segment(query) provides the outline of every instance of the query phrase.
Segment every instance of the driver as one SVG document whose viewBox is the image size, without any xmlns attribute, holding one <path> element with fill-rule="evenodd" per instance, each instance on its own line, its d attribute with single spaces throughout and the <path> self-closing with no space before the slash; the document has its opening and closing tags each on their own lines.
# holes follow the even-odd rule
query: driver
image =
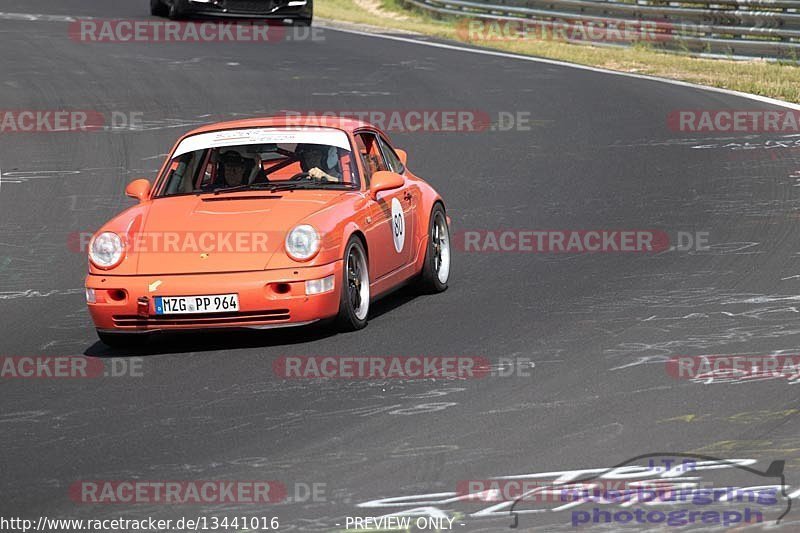
<svg viewBox="0 0 800 533">
<path fill-rule="evenodd" d="M 244 156 L 237 150 L 228 150 L 220 155 L 220 167 L 225 187 L 231 187 L 249 183 L 250 176 L 254 168 L 259 169 L 263 173 L 261 165 L 260 157 L 256 154 Z"/>
<path fill-rule="evenodd" d="M 336 148 L 332 146 L 326 146 L 311 144 L 300 144 L 295 148 L 295 153 L 299 159 L 302 170 L 309 175 L 310 178 L 319 179 L 331 182 L 340 182 L 338 167 L 338 154 Z"/>
</svg>

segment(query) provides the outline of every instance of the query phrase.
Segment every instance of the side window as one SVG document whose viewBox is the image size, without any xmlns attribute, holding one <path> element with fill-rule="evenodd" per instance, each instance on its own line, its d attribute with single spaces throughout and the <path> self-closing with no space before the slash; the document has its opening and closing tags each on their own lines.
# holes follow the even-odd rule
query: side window
<svg viewBox="0 0 800 533">
<path fill-rule="evenodd" d="M 398 174 L 404 174 L 405 169 L 402 163 L 392 147 L 388 143 L 383 137 L 378 137 L 378 141 L 382 150 L 389 167 L 392 171 Z"/>
<path fill-rule="evenodd" d="M 382 171 L 389 170 L 383 157 L 375 134 L 367 132 L 363 132 L 355 135 L 356 143 L 356 147 L 360 155 L 365 172 L 365 184 L 369 186 L 372 174 L 378 171 Z"/>
<path fill-rule="evenodd" d="M 200 159 L 202 161 L 203 151 L 196 151 L 184 154 L 170 162 L 168 181 L 165 188 L 165 194 L 171 194 L 192 192 L 194 185 L 194 178 L 197 172 Z"/>
</svg>

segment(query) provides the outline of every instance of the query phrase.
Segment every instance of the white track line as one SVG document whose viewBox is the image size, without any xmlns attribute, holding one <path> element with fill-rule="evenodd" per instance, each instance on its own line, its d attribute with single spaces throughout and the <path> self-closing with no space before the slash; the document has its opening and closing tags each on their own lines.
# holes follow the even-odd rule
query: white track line
<svg viewBox="0 0 800 533">
<path fill-rule="evenodd" d="M 693 83 L 647 75 L 623 72 L 549 59 L 490 50 L 471 48 L 452 44 L 424 41 L 412 38 L 340 28 L 325 25 L 325 29 L 369 37 L 385 39 L 438 48 L 484 55 L 542 63 L 606 74 L 621 76 L 670 84 L 684 87 L 709 91 L 748 99 L 795 110 L 800 110 L 800 105 L 776 99 L 738 91 L 701 85 Z"/>
<path fill-rule="evenodd" d="M 342 28 L 324 24 L 324 28 L 329 30 L 369 37 L 378 38 L 444 49 L 464 52 L 554 65 L 600 73 L 653 81 L 740 97 L 773 105 L 795 110 L 800 110 L 800 105 L 772 98 L 726 89 L 706 86 L 698 84 L 646 75 L 611 70 L 544 58 L 509 53 L 420 40 L 412 38 Z M 78 17 L 59 15 L 35 14 L 0 12 L 0 20 L 11 20 L 35 22 L 73 22 L 80 19 L 91 19 L 95 17 Z M 336 21 L 323 20 L 327 23 Z"/>
</svg>

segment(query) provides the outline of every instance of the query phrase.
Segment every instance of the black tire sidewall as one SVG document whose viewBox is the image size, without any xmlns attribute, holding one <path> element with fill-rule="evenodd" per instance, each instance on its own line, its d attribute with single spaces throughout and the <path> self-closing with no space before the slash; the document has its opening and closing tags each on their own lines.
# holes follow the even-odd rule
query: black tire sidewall
<svg viewBox="0 0 800 533">
<path fill-rule="evenodd" d="M 340 292 L 340 302 L 338 320 L 341 327 L 346 330 L 355 330 L 360 329 L 366 326 L 369 313 L 369 307 L 366 317 L 362 320 L 357 317 L 349 301 L 347 263 L 350 252 L 354 246 L 358 247 L 365 261 L 368 280 L 369 278 L 369 268 L 366 251 L 360 239 L 355 236 L 351 236 L 345 248 L 342 261 L 342 280 Z"/>
<path fill-rule="evenodd" d="M 450 274 L 448 274 L 448 281 L 443 283 L 439 280 L 438 275 L 434 268 L 433 249 L 433 233 L 435 220 L 438 212 L 443 219 L 445 227 L 448 233 L 448 244 L 450 244 L 450 230 L 444 209 L 438 202 L 431 211 L 428 227 L 428 241 L 421 279 L 423 287 L 433 292 L 441 292 L 447 289 L 450 278 Z M 452 269 L 452 248 L 450 255 Z"/>
</svg>

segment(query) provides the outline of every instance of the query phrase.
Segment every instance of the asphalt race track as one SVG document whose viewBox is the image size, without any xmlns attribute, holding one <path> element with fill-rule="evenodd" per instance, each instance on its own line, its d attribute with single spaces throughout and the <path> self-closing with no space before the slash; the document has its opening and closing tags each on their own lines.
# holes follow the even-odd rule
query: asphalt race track
<svg viewBox="0 0 800 533">
<path fill-rule="evenodd" d="M 5 0 L 0 15 L 0 109 L 87 109 L 105 113 L 140 113 L 142 128 L 95 132 L 7 133 L 0 134 L 0 300 L 3 355 L 84 355 L 108 365 L 140 364 L 142 375 L 79 380 L 2 379 L 0 516 L 83 518 L 210 515 L 279 516 L 282 531 L 342 531 L 347 516 L 376 516 L 423 506 L 455 515 L 457 531 L 499 531 L 511 524 L 507 511 L 486 517 L 472 515 L 490 504 L 425 504 L 377 508 L 358 505 L 384 498 L 454 492 L 459 480 L 612 466 L 648 452 L 692 452 L 727 458 L 786 461 L 786 483 L 800 485 L 797 389 L 785 378 L 745 382 L 700 383 L 672 378 L 665 369 L 668 357 L 684 355 L 797 353 L 800 336 L 798 157 L 793 138 L 770 134 L 691 135 L 667 127 L 668 113 L 686 109 L 766 109 L 768 104 L 691 87 L 324 29 L 319 40 L 268 43 L 88 43 L 71 40 L 65 17 L 148 18 L 146 1 Z M 545 229 L 655 229 L 706 236 L 709 246 L 649 253 L 455 253 L 450 289 L 437 296 L 417 296 L 402 290 L 374 304 L 367 329 L 344 335 L 321 328 L 166 336 L 139 350 L 113 351 L 97 341 L 83 298 L 86 256 L 69 243 L 73 232 L 92 231 L 133 202 L 122 193 L 132 177 L 153 177 L 178 134 L 210 121 L 270 114 L 284 109 L 457 109 L 530 114 L 528 127 L 467 132 L 389 132 L 395 144 L 409 151 L 409 168 L 435 185 L 446 201 L 454 230 Z M 475 355 L 499 365 L 510 358 L 529 358 L 535 366 L 512 376 L 465 380 L 282 380 L 273 376 L 272 361 L 285 355 Z M 290 501 L 267 507 L 242 504 L 195 506 L 77 504 L 68 495 L 71 484 L 84 480 L 280 480 L 290 488 Z M 521 529 L 571 530 L 567 513 L 520 515 Z M 291 493 L 312 483 L 324 488 L 324 497 L 308 500 Z M 789 531 L 800 523 L 796 510 L 783 523 Z M 12 13 L 59 15 L 23 19 Z"/>
</svg>

